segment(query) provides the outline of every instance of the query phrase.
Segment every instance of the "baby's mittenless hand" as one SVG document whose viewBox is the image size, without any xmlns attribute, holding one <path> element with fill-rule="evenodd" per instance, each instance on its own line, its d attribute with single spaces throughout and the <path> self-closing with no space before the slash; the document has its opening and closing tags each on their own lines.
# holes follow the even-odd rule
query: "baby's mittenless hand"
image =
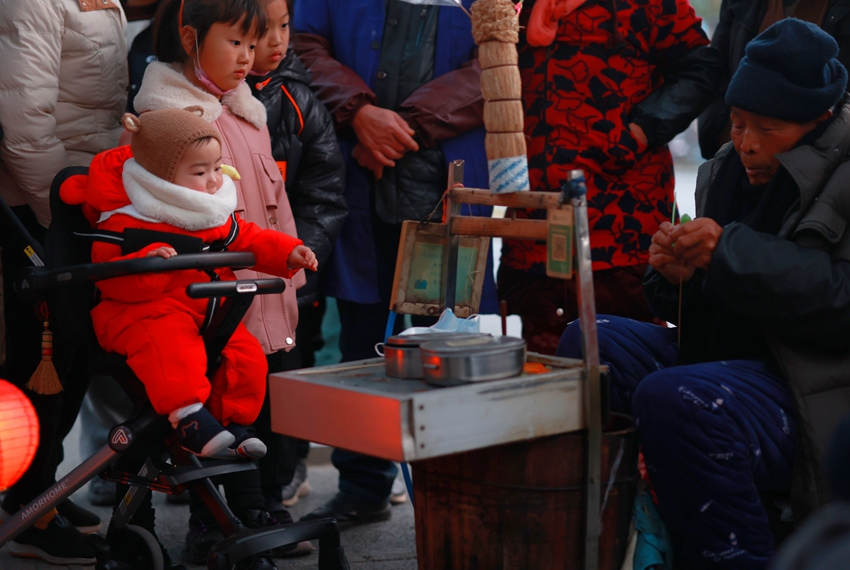
<svg viewBox="0 0 850 570">
<path fill-rule="evenodd" d="M 292 252 L 288 257 L 287 264 L 290 269 L 299 269 L 306 268 L 317 272 L 318 266 L 317 258 L 313 251 L 308 246 L 299 245 L 294 248 Z"/>
<path fill-rule="evenodd" d="M 147 253 L 146 257 L 151 257 L 158 256 L 167 259 L 177 255 L 176 249 L 168 246 L 162 246 Z"/>
</svg>

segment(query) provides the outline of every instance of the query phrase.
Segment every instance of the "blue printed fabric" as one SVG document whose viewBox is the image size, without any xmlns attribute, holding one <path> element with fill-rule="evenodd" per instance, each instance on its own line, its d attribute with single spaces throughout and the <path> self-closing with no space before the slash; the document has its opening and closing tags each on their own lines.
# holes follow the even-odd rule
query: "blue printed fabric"
<svg viewBox="0 0 850 570">
<path fill-rule="evenodd" d="M 740 360 L 676 366 L 676 330 L 613 316 L 599 316 L 597 321 L 601 360 L 611 368 L 612 410 L 634 415 L 649 475 L 659 501 L 659 509 L 685 568 L 692 569 L 764 570 L 774 552 L 774 541 L 758 491 L 783 491 L 790 490 L 795 446 L 794 403 L 784 380 L 766 370 L 763 362 Z M 577 358 L 582 357 L 578 321 L 569 325 L 562 338 L 556 355 Z"/>
</svg>

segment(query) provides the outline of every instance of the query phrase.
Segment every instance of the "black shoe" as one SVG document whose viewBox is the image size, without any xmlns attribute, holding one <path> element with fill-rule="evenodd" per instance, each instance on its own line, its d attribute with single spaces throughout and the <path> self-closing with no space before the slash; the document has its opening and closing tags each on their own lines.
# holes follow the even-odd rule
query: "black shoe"
<svg viewBox="0 0 850 570">
<path fill-rule="evenodd" d="M 118 502 L 115 495 L 116 491 L 116 485 L 114 482 L 105 480 L 98 476 L 91 480 L 88 485 L 87 498 L 90 504 L 97 506 L 115 506 Z"/>
<path fill-rule="evenodd" d="M 247 558 L 239 562 L 235 567 L 238 570 L 278 570 L 270 556 L 256 555 Z"/>
<path fill-rule="evenodd" d="M 392 517 L 392 510 L 387 500 L 381 503 L 367 503 L 353 496 L 340 492 L 324 505 L 302 517 L 300 521 L 314 520 L 328 518 L 335 518 L 339 524 L 341 531 L 356 525 L 386 521 Z"/>
<path fill-rule="evenodd" d="M 56 515 L 44 530 L 33 527 L 29 528 L 7 545 L 12 556 L 23 558 L 36 558 L 55 565 L 92 565 L 96 563 L 96 552 L 86 541 L 82 533 L 73 526 L 61 515 Z"/>
<path fill-rule="evenodd" d="M 268 518 L 266 519 L 265 526 L 281 526 L 293 523 L 293 518 L 287 509 L 285 509 L 281 503 L 272 499 L 266 499 L 266 507 L 268 511 Z M 273 558 L 290 558 L 303 556 L 315 551 L 315 547 L 308 541 L 276 547 L 272 551 Z"/>
<path fill-rule="evenodd" d="M 184 560 L 191 564 L 202 565 L 206 565 L 208 554 L 213 545 L 224 538 L 223 534 L 219 525 L 213 520 L 205 520 L 199 517 L 196 518 L 190 517 L 189 526 L 189 530 L 186 537 Z"/>
<path fill-rule="evenodd" d="M 247 558 L 239 562 L 236 566 L 236 570 L 278 570 L 272 559 L 272 551 L 263 551 Z M 261 510 L 249 510 L 239 513 L 238 515 L 243 524 L 250 529 L 255 529 L 277 525 L 277 521 L 269 517 L 268 512 Z"/>
<path fill-rule="evenodd" d="M 102 522 L 99 516 L 73 503 L 70 499 L 67 499 L 57 505 L 57 513 L 67 519 L 69 523 L 75 527 L 83 534 L 89 534 L 97 532 L 102 528 Z M 113 499 L 114 497 L 114 487 L 113 489 Z"/>
<path fill-rule="evenodd" d="M 212 457 L 226 449 L 235 441 L 235 437 L 220 424 L 204 407 L 198 411 L 189 415 L 178 422 L 176 430 L 182 447 L 193 454 L 204 457 Z"/>
</svg>

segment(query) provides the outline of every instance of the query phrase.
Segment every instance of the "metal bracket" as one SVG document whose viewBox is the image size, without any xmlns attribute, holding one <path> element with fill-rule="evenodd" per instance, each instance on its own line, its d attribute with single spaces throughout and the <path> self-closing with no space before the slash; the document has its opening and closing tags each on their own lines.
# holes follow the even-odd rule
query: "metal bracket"
<svg viewBox="0 0 850 570">
<path fill-rule="evenodd" d="M 587 457 L 587 481 L 585 535 L 585 570 L 598 570 L 599 548 L 599 538 L 601 530 L 601 514 L 600 510 L 601 484 L 602 405 L 601 398 L 600 371 L 594 291 L 585 180 L 584 171 L 574 170 L 569 173 L 570 197 L 574 208 L 578 270 L 578 300 L 585 372 L 584 406 L 588 436 Z"/>
</svg>

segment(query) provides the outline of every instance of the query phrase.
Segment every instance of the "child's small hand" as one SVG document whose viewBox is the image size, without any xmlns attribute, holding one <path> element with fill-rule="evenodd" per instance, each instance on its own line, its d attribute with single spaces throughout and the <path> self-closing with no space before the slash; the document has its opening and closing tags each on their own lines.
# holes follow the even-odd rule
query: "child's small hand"
<svg viewBox="0 0 850 570">
<path fill-rule="evenodd" d="M 147 253 L 146 257 L 151 257 L 158 256 L 167 259 L 177 255 L 176 250 L 169 246 L 162 246 L 158 248 Z"/>
<path fill-rule="evenodd" d="M 290 269 L 296 269 L 307 268 L 317 272 L 318 266 L 318 262 L 316 256 L 312 250 L 308 246 L 299 245 L 294 248 L 292 252 L 288 257 L 287 264 Z"/>
</svg>

